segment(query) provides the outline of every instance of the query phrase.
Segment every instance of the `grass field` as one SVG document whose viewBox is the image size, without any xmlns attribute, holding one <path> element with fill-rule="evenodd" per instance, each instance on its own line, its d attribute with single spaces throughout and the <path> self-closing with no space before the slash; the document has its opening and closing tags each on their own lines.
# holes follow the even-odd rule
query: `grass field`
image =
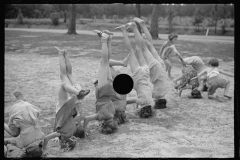
<svg viewBox="0 0 240 160">
<path fill-rule="evenodd" d="M 207 99 L 206 94 L 203 95 L 204 99 L 194 100 L 186 98 L 190 91 L 184 91 L 181 98 L 176 96 L 172 90 L 173 83 L 169 80 L 167 84 L 169 89 L 166 97 L 168 101 L 167 108 L 162 110 L 158 110 L 156 117 L 149 119 L 140 119 L 134 115 L 135 109 L 134 105 L 127 106 L 127 113 L 131 121 L 129 123 L 119 126 L 118 131 L 111 135 L 103 135 L 98 132 L 98 122 L 90 122 L 89 127 L 89 137 L 78 140 L 78 145 L 73 151 L 67 152 L 60 152 L 57 145 L 50 141 L 48 148 L 48 153 L 47 157 L 214 157 L 223 158 L 233 157 L 234 153 L 234 98 L 228 102 L 222 103 Z M 59 76 L 58 52 L 52 46 L 57 46 L 68 50 L 70 54 L 70 58 L 73 68 L 73 75 L 83 88 L 87 88 L 91 90 L 90 94 L 83 100 L 82 105 L 84 114 L 89 115 L 95 113 L 95 96 L 94 87 L 92 83 L 96 78 L 99 66 L 101 54 L 101 49 L 100 42 L 97 36 L 85 35 L 71 35 L 48 33 L 37 33 L 14 31 L 5 31 L 5 68 L 4 76 L 5 80 L 4 103 L 5 122 L 8 122 L 9 117 L 8 112 L 9 108 L 15 101 L 13 94 L 16 91 L 21 91 L 27 101 L 37 106 L 41 109 L 40 124 L 44 133 L 49 134 L 53 128 L 58 89 L 61 82 Z M 220 68 L 233 73 L 234 71 L 234 44 L 216 43 L 203 43 L 178 40 L 176 44 L 177 49 L 185 57 L 187 56 L 198 55 L 205 61 L 212 57 L 218 58 L 220 62 Z M 121 38 L 114 37 L 112 44 L 112 59 L 122 60 L 127 54 L 126 50 Z M 172 60 L 173 64 L 172 75 L 175 77 L 181 75 L 181 64 L 176 60 Z M 226 77 L 230 80 L 231 84 L 229 92 L 233 96 L 234 88 L 234 78 Z M 115 67 L 124 73 L 131 74 L 129 66 L 127 68 Z M 158 51 L 163 41 L 159 39 L 159 44 L 154 46 Z M 131 97 L 136 96 L 136 92 L 134 90 L 127 96 Z M 9 157 L 17 155 L 13 152 L 8 154 Z M 215 94 L 222 94 L 222 90 L 218 90 Z M 131 37 L 133 48 L 135 43 Z M 5 132 L 4 137 L 10 137 Z"/>
</svg>

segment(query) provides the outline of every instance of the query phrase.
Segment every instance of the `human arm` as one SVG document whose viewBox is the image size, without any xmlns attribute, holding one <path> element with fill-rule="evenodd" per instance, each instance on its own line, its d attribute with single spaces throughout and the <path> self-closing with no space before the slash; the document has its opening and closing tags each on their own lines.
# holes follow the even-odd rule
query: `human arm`
<svg viewBox="0 0 240 160">
<path fill-rule="evenodd" d="M 194 77 L 191 79 L 198 78 L 198 80 L 199 84 L 200 84 L 202 80 L 201 77 L 202 75 L 207 74 L 207 70 L 206 69 L 202 71 L 196 76 L 198 77 Z"/>
<path fill-rule="evenodd" d="M 13 126 L 15 127 L 9 127 L 5 122 L 4 124 L 4 131 L 5 131 L 10 135 L 13 137 L 17 137 L 20 133 L 20 128 Z"/>
<path fill-rule="evenodd" d="M 230 77 L 234 77 L 234 75 L 232 73 L 223 71 L 222 69 L 218 69 L 219 73 L 223 74 Z"/>
<path fill-rule="evenodd" d="M 163 43 L 159 51 L 159 54 L 160 58 L 163 58 L 163 51 L 166 46 L 167 41 Z"/>
</svg>

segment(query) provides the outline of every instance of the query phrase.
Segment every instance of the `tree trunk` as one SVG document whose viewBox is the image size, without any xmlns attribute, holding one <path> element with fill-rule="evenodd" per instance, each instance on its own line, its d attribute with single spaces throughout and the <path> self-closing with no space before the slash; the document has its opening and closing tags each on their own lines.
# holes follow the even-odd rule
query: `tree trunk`
<svg viewBox="0 0 240 160">
<path fill-rule="evenodd" d="M 23 24 L 23 16 L 20 8 L 18 8 L 17 22 L 19 24 Z"/>
<path fill-rule="evenodd" d="M 70 18 L 68 27 L 68 31 L 67 34 L 77 34 L 76 31 L 76 5 L 74 4 L 71 5 Z"/>
<path fill-rule="evenodd" d="M 171 33 L 173 29 L 171 28 L 173 28 L 172 25 L 172 19 L 169 19 L 169 33 Z"/>
<path fill-rule="evenodd" d="M 66 11 L 64 11 L 64 23 L 66 23 L 66 19 L 67 15 Z"/>
<path fill-rule="evenodd" d="M 159 13 L 158 15 L 159 4 L 155 4 L 153 10 L 151 20 L 151 26 L 150 33 L 153 39 L 157 39 L 158 37 L 158 23 Z"/>
<path fill-rule="evenodd" d="M 136 4 L 136 11 L 137 15 L 136 13 L 137 17 L 141 18 L 141 5 L 140 4 Z"/>
<path fill-rule="evenodd" d="M 215 34 L 216 34 L 217 22 L 217 20 L 215 20 Z"/>
</svg>

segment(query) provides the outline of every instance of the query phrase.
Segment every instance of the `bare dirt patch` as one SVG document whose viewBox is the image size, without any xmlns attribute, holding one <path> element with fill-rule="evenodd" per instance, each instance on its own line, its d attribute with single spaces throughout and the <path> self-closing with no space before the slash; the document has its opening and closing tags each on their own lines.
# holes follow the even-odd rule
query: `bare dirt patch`
<svg viewBox="0 0 240 160">
<path fill-rule="evenodd" d="M 47 157 L 212 157 L 225 158 L 234 156 L 234 98 L 226 103 L 221 103 L 210 100 L 208 100 L 205 93 L 203 99 L 196 100 L 188 99 L 187 96 L 191 91 L 184 91 L 181 98 L 176 96 L 171 89 L 173 85 L 170 81 L 168 82 L 169 90 L 167 96 L 168 103 L 166 109 L 158 110 L 155 117 L 148 119 L 139 119 L 134 113 L 135 109 L 135 105 L 131 105 L 127 106 L 127 113 L 130 118 L 130 122 L 124 125 L 120 125 L 117 132 L 111 135 L 104 135 L 98 132 L 98 122 L 90 122 L 89 127 L 89 137 L 78 140 L 78 146 L 73 150 L 69 152 L 60 152 L 58 145 L 50 141 L 48 148 L 48 153 Z M 59 76 L 58 52 L 52 47 L 55 45 L 68 49 L 73 67 L 73 75 L 83 88 L 87 88 L 91 90 L 90 94 L 83 100 L 82 105 L 84 113 L 88 115 L 95 113 L 95 96 L 94 87 L 92 83 L 96 78 L 99 66 L 101 54 L 101 50 L 98 37 L 87 35 L 77 35 L 73 36 L 57 34 L 43 33 L 11 32 L 5 31 L 5 90 L 4 95 L 5 107 L 5 122 L 8 122 L 8 110 L 15 100 L 12 94 L 17 90 L 23 93 L 27 101 L 39 107 L 41 111 L 40 124 L 44 133 L 49 134 L 53 128 L 58 89 L 61 82 Z M 186 51 L 184 56 L 191 56 L 191 53 L 202 53 L 201 56 L 205 61 L 211 57 L 216 57 L 220 59 L 220 68 L 233 72 L 234 70 L 234 61 L 221 61 L 226 57 L 233 58 L 234 52 L 233 46 L 226 44 L 212 44 L 180 41 L 177 47 L 181 51 Z M 114 38 L 113 45 L 113 59 L 123 59 L 127 54 L 125 47 L 119 38 Z M 172 70 L 172 75 L 175 77 L 181 75 L 181 69 L 180 64 L 176 61 Z M 231 81 L 230 92 L 233 96 L 234 88 L 234 79 L 227 77 Z M 129 65 L 127 68 L 115 67 L 125 73 L 130 74 Z M 136 92 L 132 91 L 128 96 L 131 97 L 136 96 Z M 221 94 L 223 90 L 218 90 L 216 94 Z M 15 47 L 15 51 L 9 47 Z M 159 49 L 160 45 L 154 46 Z M 16 50 L 21 50 L 21 52 L 16 52 Z M 4 137 L 9 137 L 6 133 Z M 13 154 L 8 153 L 9 157 Z"/>
</svg>

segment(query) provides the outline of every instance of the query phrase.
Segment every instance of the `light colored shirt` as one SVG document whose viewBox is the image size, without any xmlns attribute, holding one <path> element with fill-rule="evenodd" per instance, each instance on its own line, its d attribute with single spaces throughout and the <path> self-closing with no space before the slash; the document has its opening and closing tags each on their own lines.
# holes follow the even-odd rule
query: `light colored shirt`
<svg viewBox="0 0 240 160">
<path fill-rule="evenodd" d="M 210 69 L 212 70 L 208 69 L 207 78 L 211 78 L 216 76 L 220 74 L 218 70 L 218 68 L 212 68 Z"/>
<path fill-rule="evenodd" d="M 187 64 L 192 66 L 197 72 L 198 73 L 199 73 L 205 69 L 206 67 L 204 63 L 201 59 L 200 57 L 196 56 L 190 56 L 192 57 L 183 58 L 183 61 Z"/>
<path fill-rule="evenodd" d="M 35 106 L 29 103 L 22 100 L 18 100 L 11 108 L 9 113 L 10 113 L 9 125 L 14 125 L 18 128 L 20 128 L 20 134 L 18 138 L 21 142 L 19 142 L 19 146 L 20 148 L 25 147 L 30 144 L 34 142 L 43 138 L 44 138 L 44 134 L 43 134 L 39 125 L 38 122 L 39 113 L 40 113 L 38 108 Z"/>
</svg>

